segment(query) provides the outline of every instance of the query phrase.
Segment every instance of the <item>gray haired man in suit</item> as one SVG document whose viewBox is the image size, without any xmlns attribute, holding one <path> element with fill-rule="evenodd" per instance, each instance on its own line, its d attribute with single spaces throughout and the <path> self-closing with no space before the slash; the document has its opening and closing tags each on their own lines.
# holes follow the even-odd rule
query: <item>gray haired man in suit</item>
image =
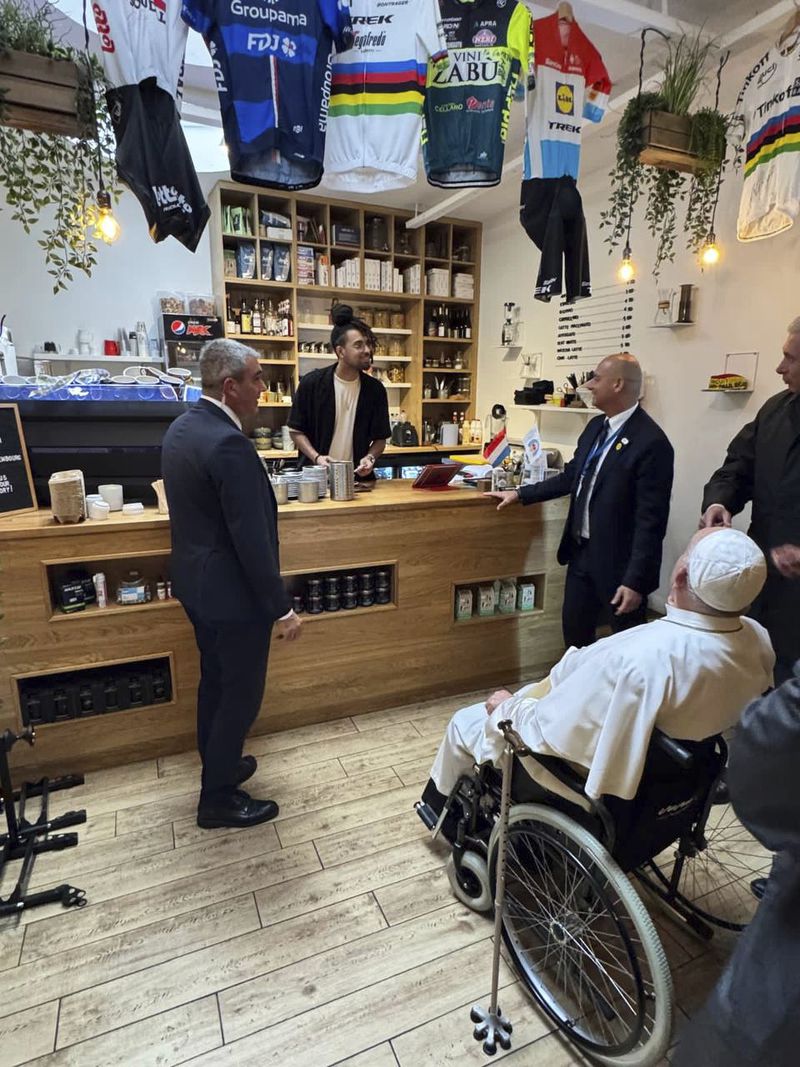
<svg viewBox="0 0 800 1067">
<path fill-rule="evenodd" d="M 206 828 L 252 826 L 277 816 L 279 807 L 273 800 L 255 800 L 239 787 L 256 772 L 256 758 L 242 755 L 245 736 L 258 715 L 263 696 L 272 628 L 276 624 L 278 636 L 292 641 L 300 635 L 300 621 L 292 610 L 280 573 L 276 502 L 266 471 L 242 428 L 254 420 L 264 383 L 256 352 L 234 341 L 216 340 L 204 346 L 200 359 L 203 398 L 170 426 L 162 444 L 162 468 L 169 505 L 172 542 L 171 568 L 173 588 L 194 627 L 202 666 L 197 701 L 197 741 L 203 767 L 197 823 Z"/>
</svg>

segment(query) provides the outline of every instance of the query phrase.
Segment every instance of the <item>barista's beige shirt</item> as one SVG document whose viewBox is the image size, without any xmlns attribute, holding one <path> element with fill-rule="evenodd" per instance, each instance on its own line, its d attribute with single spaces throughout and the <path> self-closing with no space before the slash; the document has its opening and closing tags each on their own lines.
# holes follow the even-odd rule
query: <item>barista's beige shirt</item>
<svg viewBox="0 0 800 1067">
<path fill-rule="evenodd" d="M 354 381 L 343 380 L 334 372 L 335 411 L 336 411 L 334 432 L 328 454 L 332 459 L 341 460 L 354 460 L 353 451 L 353 438 L 356 410 L 361 388 L 360 374 Z M 358 457 L 357 462 L 363 457 Z"/>
</svg>

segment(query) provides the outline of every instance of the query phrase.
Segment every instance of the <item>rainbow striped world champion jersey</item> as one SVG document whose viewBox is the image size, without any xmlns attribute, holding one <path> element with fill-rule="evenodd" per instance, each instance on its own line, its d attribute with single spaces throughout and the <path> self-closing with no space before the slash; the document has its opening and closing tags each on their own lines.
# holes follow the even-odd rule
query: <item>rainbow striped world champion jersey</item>
<svg viewBox="0 0 800 1067">
<path fill-rule="evenodd" d="M 353 47 L 333 57 L 332 84 L 325 161 L 325 183 L 328 188 L 359 192 L 376 192 L 408 186 L 416 179 L 428 62 L 438 64 L 447 57 L 437 0 L 350 0 L 350 15 L 354 33 Z"/>
<path fill-rule="evenodd" d="M 737 236 L 740 241 L 751 241 L 775 235 L 791 227 L 800 209 L 800 106 L 800 30 L 796 30 L 785 40 L 762 56 L 748 74 L 738 98 L 734 127 L 738 129 L 744 154 L 744 179 L 737 225 Z"/>
</svg>

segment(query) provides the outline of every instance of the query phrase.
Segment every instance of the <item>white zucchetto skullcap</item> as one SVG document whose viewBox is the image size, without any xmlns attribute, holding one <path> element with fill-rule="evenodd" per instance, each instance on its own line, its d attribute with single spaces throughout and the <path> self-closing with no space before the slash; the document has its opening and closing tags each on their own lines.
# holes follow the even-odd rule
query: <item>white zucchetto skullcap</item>
<svg viewBox="0 0 800 1067">
<path fill-rule="evenodd" d="M 691 548 L 688 563 L 688 579 L 691 590 L 709 607 L 725 612 L 742 612 L 756 599 L 764 584 L 767 574 L 767 567 L 764 555 L 752 539 L 736 529 L 724 528 L 713 532 L 700 540 Z"/>
</svg>

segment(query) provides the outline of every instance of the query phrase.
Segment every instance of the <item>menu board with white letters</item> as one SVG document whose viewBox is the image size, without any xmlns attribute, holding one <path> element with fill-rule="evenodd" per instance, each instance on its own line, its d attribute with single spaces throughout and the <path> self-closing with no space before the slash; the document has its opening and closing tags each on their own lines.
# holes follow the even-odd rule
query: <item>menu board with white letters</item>
<svg viewBox="0 0 800 1067">
<path fill-rule="evenodd" d="M 0 404 L 0 514 L 18 513 L 38 510 L 21 421 L 16 404 Z"/>
<path fill-rule="evenodd" d="M 575 365 L 588 364 L 595 365 L 604 357 L 617 352 L 627 352 L 630 348 L 631 330 L 633 315 L 635 281 L 625 285 L 613 284 L 597 287 L 592 296 L 569 305 L 563 296 L 559 305 L 556 358 L 558 362 L 568 362 Z"/>
</svg>

